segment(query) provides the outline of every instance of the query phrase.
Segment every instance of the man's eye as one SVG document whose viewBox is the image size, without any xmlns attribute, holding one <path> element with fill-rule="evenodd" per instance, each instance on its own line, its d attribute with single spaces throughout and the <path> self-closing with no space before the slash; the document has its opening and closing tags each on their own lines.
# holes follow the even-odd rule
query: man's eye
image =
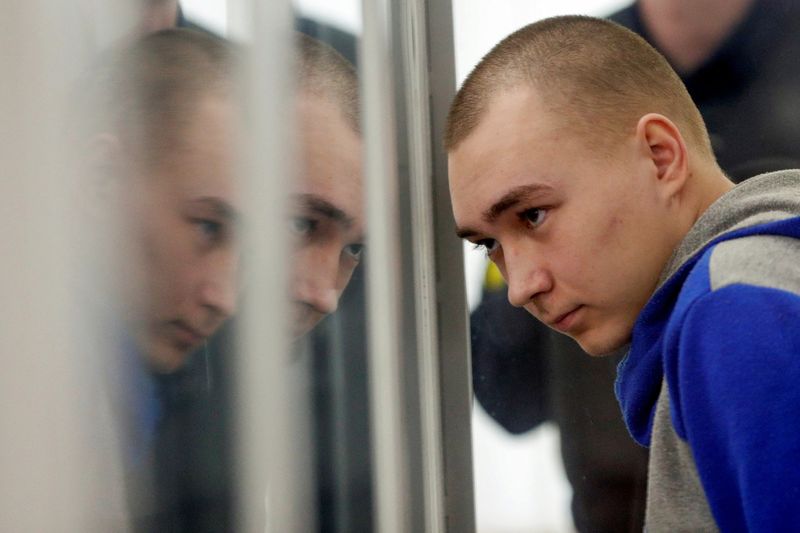
<svg viewBox="0 0 800 533">
<path fill-rule="evenodd" d="M 344 251 L 346 255 L 347 255 L 351 258 L 356 261 L 360 261 L 361 257 L 364 248 L 364 244 L 356 243 L 355 244 L 351 244 L 344 247 Z"/>
<path fill-rule="evenodd" d="M 532 209 L 527 209 L 521 212 L 519 216 L 524 222 L 528 224 L 532 227 L 536 227 L 542 224 L 545 218 L 547 211 L 541 208 L 530 208 Z"/>
<path fill-rule="evenodd" d="M 223 224 L 213 220 L 205 219 L 197 219 L 195 222 L 203 236 L 208 240 L 216 242 L 222 238 L 224 229 Z"/>
<path fill-rule="evenodd" d="M 290 228 L 293 233 L 300 236 L 305 236 L 313 232 L 317 225 L 316 221 L 306 217 L 296 216 L 291 218 Z"/>
<path fill-rule="evenodd" d="M 484 250 L 489 257 L 499 248 L 499 243 L 494 239 L 483 239 L 478 241 L 474 242 L 474 248 L 477 250 Z"/>
</svg>

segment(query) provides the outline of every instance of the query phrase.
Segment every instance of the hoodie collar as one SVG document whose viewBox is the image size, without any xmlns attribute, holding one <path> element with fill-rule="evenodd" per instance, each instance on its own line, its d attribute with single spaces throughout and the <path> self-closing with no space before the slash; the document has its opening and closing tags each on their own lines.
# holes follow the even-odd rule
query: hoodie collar
<svg viewBox="0 0 800 533">
<path fill-rule="evenodd" d="M 627 426 L 635 440 L 645 446 L 649 446 L 654 412 L 664 375 L 663 356 L 664 330 L 686 279 L 705 250 L 720 242 L 752 234 L 797 232 L 797 224 L 792 225 L 792 231 L 783 228 L 780 221 L 800 215 L 800 171 L 782 171 L 755 177 L 740 184 L 722 196 L 705 211 L 678 246 L 662 272 L 658 288 L 640 314 L 633 328 L 632 341 L 628 355 L 620 362 L 615 390 Z"/>
</svg>

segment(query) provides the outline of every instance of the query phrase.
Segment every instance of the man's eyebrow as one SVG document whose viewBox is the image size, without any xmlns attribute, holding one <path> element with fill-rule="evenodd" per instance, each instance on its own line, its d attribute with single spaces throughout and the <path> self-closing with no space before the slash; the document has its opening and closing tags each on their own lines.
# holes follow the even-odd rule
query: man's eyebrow
<svg viewBox="0 0 800 533">
<path fill-rule="evenodd" d="M 312 194 L 300 194 L 296 196 L 298 204 L 302 207 L 334 221 L 340 224 L 346 228 L 350 228 L 354 223 L 353 218 L 340 208 L 328 201 Z"/>
<path fill-rule="evenodd" d="M 547 185 L 535 184 L 533 185 L 525 185 L 513 188 L 502 197 L 484 212 L 482 217 L 486 222 L 491 223 L 495 221 L 501 215 L 507 210 L 533 195 L 551 189 Z"/>
<path fill-rule="evenodd" d="M 486 222 L 491 223 L 495 221 L 501 214 L 529 197 L 544 191 L 551 190 L 549 186 L 538 184 L 532 185 L 525 185 L 513 188 L 509 191 L 483 213 L 482 217 Z M 460 228 L 456 227 L 456 234 L 459 238 L 468 239 L 482 233 L 470 228 Z"/>
<path fill-rule="evenodd" d="M 230 204 L 228 202 L 217 197 L 201 197 L 192 201 L 194 202 L 192 203 L 205 205 L 214 211 L 216 216 L 232 223 L 237 222 L 240 217 L 238 211 Z"/>
<path fill-rule="evenodd" d="M 456 234 L 459 238 L 464 239 L 468 239 L 476 235 L 480 232 L 467 228 L 460 228 L 456 227 Z"/>
</svg>

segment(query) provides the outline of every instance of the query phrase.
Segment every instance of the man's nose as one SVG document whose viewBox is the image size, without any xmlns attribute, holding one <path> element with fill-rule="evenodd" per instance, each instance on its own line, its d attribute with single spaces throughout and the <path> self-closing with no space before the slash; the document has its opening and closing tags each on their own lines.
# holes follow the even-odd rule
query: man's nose
<svg viewBox="0 0 800 533">
<path fill-rule="evenodd" d="M 540 294 L 548 292 L 552 287 L 552 278 L 539 261 L 523 255 L 505 255 L 505 274 L 508 287 L 508 298 L 510 303 L 517 307 L 522 307 L 530 303 Z"/>
<path fill-rule="evenodd" d="M 238 292 L 238 284 L 236 268 L 225 268 L 223 272 L 218 272 L 204 280 L 200 288 L 200 302 L 203 307 L 211 310 L 222 319 L 226 319 L 234 314 L 237 308 Z"/>
<path fill-rule="evenodd" d="M 339 272 L 339 255 L 338 250 L 323 249 L 311 254 L 306 254 L 294 265 L 295 271 L 294 275 L 295 283 L 293 290 L 294 298 L 312 307 L 317 311 L 323 314 L 330 314 L 337 309 L 339 294 L 337 283 Z"/>
</svg>

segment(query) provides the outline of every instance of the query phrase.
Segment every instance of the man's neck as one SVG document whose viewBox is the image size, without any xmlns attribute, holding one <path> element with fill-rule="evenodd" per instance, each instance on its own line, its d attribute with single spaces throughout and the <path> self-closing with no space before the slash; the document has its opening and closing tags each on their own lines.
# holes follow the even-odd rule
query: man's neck
<svg viewBox="0 0 800 533">
<path fill-rule="evenodd" d="M 639 5 L 641 18 L 654 43 L 681 74 L 690 73 L 701 65 L 716 51 L 746 16 L 755 0 L 640 0 Z"/>
<path fill-rule="evenodd" d="M 735 185 L 723 172 L 716 164 L 710 165 L 706 168 L 704 168 L 695 173 L 695 178 L 692 185 L 694 189 L 693 194 L 696 200 L 692 223 L 693 224 L 701 217 L 706 210 L 722 196 L 735 187 Z"/>
</svg>

